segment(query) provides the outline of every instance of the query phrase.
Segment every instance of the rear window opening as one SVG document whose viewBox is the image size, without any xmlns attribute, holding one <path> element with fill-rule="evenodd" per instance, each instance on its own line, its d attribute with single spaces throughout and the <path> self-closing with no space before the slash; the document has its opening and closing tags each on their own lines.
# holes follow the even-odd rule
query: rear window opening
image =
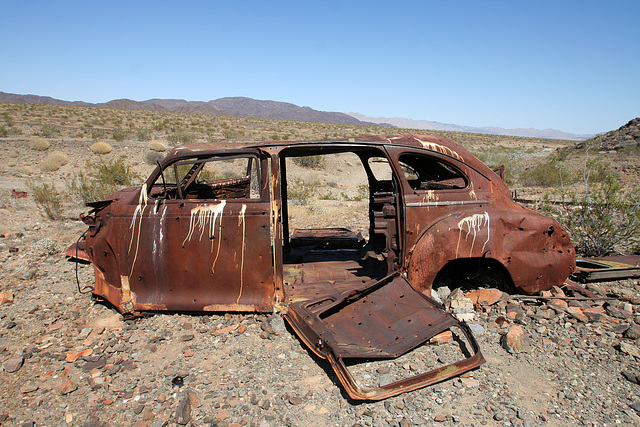
<svg viewBox="0 0 640 427">
<path fill-rule="evenodd" d="M 376 149 L 346 149 L 338 150 L 332 147 L 335 152 L 328 153 L 320 151 L 285 154 L 280 161 L 283 172 L 283 255 L 285 291 L 289 301 L 313 298 L 342 287 L 347 288 L 377 280 L 390 272 L 398 258 L 398 197 L 391 167 L 382 152 Z"/>
</svg>

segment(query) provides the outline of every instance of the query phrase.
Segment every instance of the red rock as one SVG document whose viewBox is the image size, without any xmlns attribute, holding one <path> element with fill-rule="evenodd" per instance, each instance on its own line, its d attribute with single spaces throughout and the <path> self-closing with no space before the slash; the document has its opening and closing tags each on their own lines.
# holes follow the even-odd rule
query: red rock
<svg viewBox="0 0 640 427">
<path fill-rule="evenodd" d="M 110 399 L 105 399 L 103 402 L 103 404 L 109 406 L 107 405 L 112 405 L 114 402 L 114 400 Z"/>
<path fill-rule="evenodd" d="M 184 354 L 186 357 L 190 357 L 194 356 L 194 352 L 191 350 L 186 350 L 184 353 Z"/>
<path fill-rule="evenodd" d="M 238 333 L 242 334 L 243 333 L 246 331 L 246 327 L 244 326 L 240 326 L 238 329 Z"/>
<path fill-rule="evenodd" d="M 65 380 L 60 386 L 59 391 L 61 395 L 66 395 L 76 390 L 77 389 L 77 385 L 76 385 L 69 380 Z"/>
<path fill-rule="evenodd" d="M 77 353 L 67 353 L 65 360 L 68 362 L 72 363 L 76 361 L 80 356 L 87 356 L 91 354 L 93 350 L 89 348 Z"/>
<path fill-rule="evenodd" d="M 525 333 L 521 326 L 517 325 L 512 325 L 507 333 L 503 338 L 502 343 L 503 346 L 508 352 L 513 354 L 518 353 L 527 352 L 529 348 L 529 342 L 528 337 Z"/>
<path fill-rule="evenodd" d="M 442 422 L 446 421 L 447 418 L 446 415 L 441 414 L 434 416 L 434 421 L 438 422 Z"/>
<path fill-rule="evenodd" d="M 237 325 L 232 325 L 230 326 L 216 330 L 214 333 L 216 335 L 227 333 L 233 333 L 233 332 L 237 327 Z"/>
<path fill-rule="evenodd" d="M 471 299 L 474 305 L 487 305 L 489 306 L 495 304 L 503 298 L 504 294 L 503 292 L 499 290 L 494 288 L 488 289 L 481 289 L 472 291 L 465 295 L 465 297 Z"/>
<path fill-rule="evenodd" d="M 583 312 L 580 308 L 576 307 L 568 307 L 568 311 L 577 319 L 585 323 L 589 321 L 589 319 Z"/>
<path fill-rule="evenodd" d="M 568 305 L 566 301 L 561 299 L 553 299 L 549 301 L 549 304 L 553 306 L 554 305 L 561 307 L 568 308 Z"/>
<path fill-rule="evenodd" d="M 451 342 L 453 337 L 452 331 L 445 331 L 432 337 L 430 341 L 431 343 L 439 345 L 445 344 Z"/>
<path fill-rule="evenodd" d="M 50 331 L 54 331 L 60 329 L 62 327 L 62 323 L 60 322 L 56 322 L 52 324 L 51 324 L 48 329 Z"/>
<path fill-rule="evenodd" d="M 0 305 L 11 303 L 14 301 L 14 295 L 12 291 L 8 290 L 0 292 Z"/>
</svg>

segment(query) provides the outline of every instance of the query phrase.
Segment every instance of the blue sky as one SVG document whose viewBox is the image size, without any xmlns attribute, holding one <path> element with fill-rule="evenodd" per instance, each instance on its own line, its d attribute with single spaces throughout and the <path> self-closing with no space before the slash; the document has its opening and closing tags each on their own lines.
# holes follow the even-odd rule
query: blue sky
<svg viewBox="0 0 640 427">
<path fill-rule="evenodd" d="M 204 101 L 233 95 L 282 101 L 326 111 L 356 112 L 371 116 L 400 117 L 471 126 L 551 128 L 581 134 L 600 133 L 617 128 L 640 114 L 640 1 L 626 1 L 347 1 L 108 1 L 24 1 L 0 0 L 0 91 L 91 102 L 128 98 L 140 101 L 152 98 L 178 98 Z"/>
</svg>

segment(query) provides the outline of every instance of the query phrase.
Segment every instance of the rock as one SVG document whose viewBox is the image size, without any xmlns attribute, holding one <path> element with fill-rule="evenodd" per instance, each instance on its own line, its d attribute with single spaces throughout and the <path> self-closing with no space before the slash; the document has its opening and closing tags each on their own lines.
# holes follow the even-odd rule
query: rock
<svg viewBox="0 0 640 427">
<path fill-rule="evenodd" d="M 104 357 L 100 357 L 95 361 L 91 362 L 87 362 L 82 368 L 84 372 L 88 372 L 94 369 L 100 369 L 106 366 L 106 360 Z"/>
<path fill-rule="evenodd" d="M 525 333 L 521 326 L 517 325 L 512 325 L 507 333 L 503 337 L 502 341 L 502 345 L 509 353 L 513 354 L 525 352 L 529 351 L 529 341 L 528 337 Z"/>
<path fill-rule="evenodd" d="M 444 300 L 448 298 L 451 292 L 450 288 L 446 286 L 442 286 L 435 290 L 435 293 L 437 293 L 437 296 L 442 300 Z"/>
<path fill-rule="evenodd" d="M 589 319 L 583 312 L 580 308 L 576 307 L 568 307 L 566 311 L 578 320 L 585 323 L 589 321 Z"/>
<path fill-rule="evenodd" d="M 472 332 L 474 336 L 481 336 L 485 334 L 486 332 L 484 327 L 479 324 L 473 323 L 468 323 L 468 325 Z"/>
<path fill-rule="evenodd" d="M 468 321 L 473 320 L 475 314 L 474 307 L 472 300 L 468 298 L 462 297 L 463 298 L 451 300 L 450 304 L 450 308 L 456 318 L 461 321 Z"/>
<path fill-rule="evenodd" d="M 289 399 L 289 403 L 293 405 L 300 405 L 303 401 L 302 397 L 298 396 L 291 396 Z"/>
<path fill-rule="evenodd" d="M 66 395 L 70 393 L 71 393 L 77 389 L 77 385 L 76 385 L 72 382 L 70 380 L 66 380 L 64 381 L 63 381 L 59 388 L 59 393 L 62 395 Z"/>
<path fill-rule="evenodd" d="M 635 357 L 636 358 L 640 359 L 640 349 L 634 345 L 631 344 L 625 341 L 621 341 L 620 344 L 620 350 L 625 353 L 629 354 Z"/>
<path fill-rule="evenodd" d="M 550 300 L 549 303 L 550 306 L 555 309 L 560 308 L 560 309 L 567 308 L 568 308 L 568 303 L 564 300 L 555 298 L 555 299 Z"/>
<path fill-rule="evenodd" d="M 194 334 L 184 334 L 179 337 L 179 340 L 184 342 L 186 341 L 190 341 L 194 339 Z"/>
<path fill-rule="evenodd" d="M 89 348 L 80 352 L 74 353 L 67 353 L 66 357 L 65 358 L 66 361 L 72 363 L 76 361 L 80 356 L 87 356 L 91 354 L 93 349 Z"/>
<path fill-rule="evenodd" d="M 434 421 L 437 422 L 445 422 L 447 419 L 446 415 L 441 414 L 434 416 Z"/>
<path fill-rule="evenodd" d="M 438 334 L 431 338 L 430 342 L 433 344 L 440 345 L 448 343 L 452 341 L 453 337 L 452 331 L 449 330 Z"/>
<path fill-rule="evenodd" d="M 451 292 L 448 296 L 447 299 L 451 301 L 461 299 L 465 297 L 464 292 L 459 288 L 457 288 Z"/>
<path fill-rule="evenodd" d="M 2 366 L 4 371 L 11 373 L 18 371 L 23 365 L 24 361 L 24 357 L 22 356 L 18 356 L 6 360 L 3 364 Z"/>
<path fill-rule="evenodd" d="M 595 307 L 582 309 L 582 313 L 592 322 L 599 322 L 601 318 L 602 315 L 605 314 L 605 309 L 601 306 L 597 306 L 599 307 Z"/>
<path fill-rule="evenodd" d="M 188 349 L 184 351 L 184 356 L 187 357 L 192 357 L 194 356 L 194 352 L 192 350 Z"/>
<path fill-rule="evenodd" d="M 179 425 L 184 425 L 188 424 L 191 419 L 191 401 L 188 395 L 182 398 L 182 399 L 176 408 L 175 417 L 176 423 L 181 424 Z"/>
<path fill-rule="evenodd" d="M 627 319 L 631 317 L 632 317 L 632 313 L 629 312 L 625 310 L 624 309 L 611 304 L 606 305 L 606 311 L 609 316 L 620 319 Z"/>
<path fill-rule="evenodd" d="M 640 378 L 638 378 L 638 376 L 632 373 L 632 372 L 628 370 L 625 370 L 621 372 L 621 373 L 625 379 L 635 384 L 639 384 L 640 382 Z"/>
<path fill-rule="evenodd" d="M 36 384 L 30 381 L 28 382 L 20 388 L 20 392 L 24 394 L 27 394 L 38 390 L 40 388 Z"/>
<path fill-rule="evenodd" d="M 473 378 L 469 378 L 461 377 L 460 379 L 462 386 L 466 388 L 470 388 L 479 387 L 480 383 L 479 381 Z"/>
<path fill-rule="evenodd" d="M 465 297 L 471 299 L 474 305 L 486 305 L 490 306 L 495 304 L 503 298 L 505 294 L 501 291 L 497 289 L 493 288 L 483 289 L 475 290 L 466 294 Z"/>
<path fill-rule="evenodd" d="M 9 304 L 9 303 L 13 303 L 14 299 L 14 295 L 12 291 L 8 290 L 7 290 L 0 292 L 0 305 Z"/>
<path fill-rule="evenodd" d="M 634 323 L 634 324 L 630 325 L 629 329 L 624 333 L 624 337 L 628 339 L 635 340 L 640 338 L 640 326 Z"/>
</svg>

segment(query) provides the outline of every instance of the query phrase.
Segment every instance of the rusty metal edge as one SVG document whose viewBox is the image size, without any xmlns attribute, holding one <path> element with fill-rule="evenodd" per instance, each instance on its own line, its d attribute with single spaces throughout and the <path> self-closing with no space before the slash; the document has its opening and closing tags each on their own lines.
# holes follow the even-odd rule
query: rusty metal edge
<svg viewBox="0 0 640 427">
<path fill-rule="evenodd" d="M 325 354 L 318 351 L 315 343 L 311 343 L 307 338 L 308 334 L 302 333 L 303 329 L 308 329 L 312 336 L 316 334 L 305 323 L 298 320 L 296 312 L 286 311 L 283 316 L 296 334 L 314 354 L 323 359 L 327 359 L 350 398 L 354 400 L 373 401 L 381 400 L 432 385 L 463 374 L 482 365 L 486 362 L 470 329 L 466 323 L 458 322 L 454 327 L 460 328 L 471 345 L 474 355 L 466 359 L 456 362 L 401 380 L 376 388 L 366 388 L 359 386 L 348 370 L 342 359 L 334 354 L 333 349 Z M 423 345 L 433 337 L 429 337 L 419 345 Z"/>
</svg>

